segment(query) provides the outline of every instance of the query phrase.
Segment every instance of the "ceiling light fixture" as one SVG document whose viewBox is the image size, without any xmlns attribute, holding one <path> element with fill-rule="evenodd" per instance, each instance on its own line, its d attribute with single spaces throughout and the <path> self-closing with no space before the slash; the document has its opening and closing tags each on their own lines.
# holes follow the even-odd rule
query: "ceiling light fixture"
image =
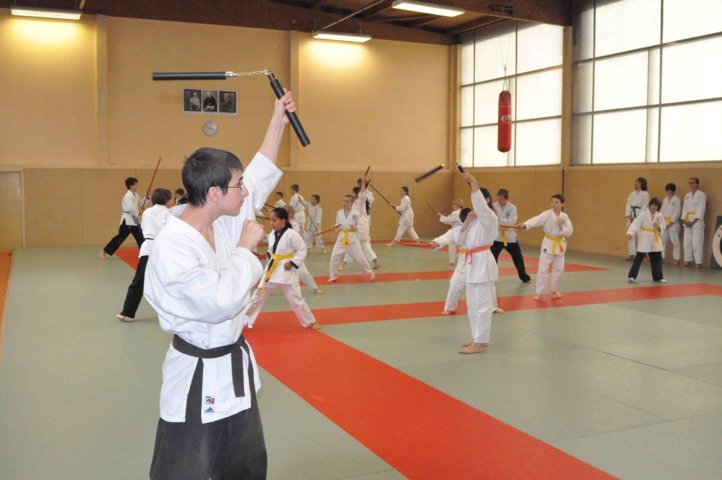
<svg viewBox="0 0 722 480">
<path fill-rule="evenodd" d="M 455 17 L 466 13 L 464 9 L 437 5 L 428 3 L 409 0 L 395 0 L 392 5 L 392 8 L 441 16 L 448 17 Z"/>
<path fill-rule="evenodd" d="M 11 6 L 11 15 L 20 16 L 49 19 L 72 20 L 80 20 L 83 11 L 77 10 L 68 10 L 43 8 Z"/>
<path fill-rule="evenodd" d="M 318 31 L 313 33 L 313 38 L 321 40 L 346 41 L 347 42 L 364 43 L 372 39 L 371 35 L 358 34 L 340 33 L 324 31 Z"/>
</svg>

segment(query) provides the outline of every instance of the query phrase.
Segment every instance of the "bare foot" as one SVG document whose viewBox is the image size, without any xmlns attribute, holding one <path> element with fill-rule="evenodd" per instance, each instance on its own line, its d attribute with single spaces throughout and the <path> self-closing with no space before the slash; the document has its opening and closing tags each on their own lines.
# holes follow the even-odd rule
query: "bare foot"
<svg viewBox="0 0 722 480">
<path fill-rule="evenodd" d="M 469 346 L 474 344 L 474 342 L 468 342 L 464 344 L 463 343 L 463 347 L 469 347 Z M 488 343 L 482 343 L 477 345 L 482 345 L 483 347 L 487 347 L 488 345 Z"/>
<path fill-rule="evenodd" d="M 310 328 L 314 330 L 319 330 L 323 327 L 317 322 L 314 322 L 314 323 L 310 325 Z"/>
<path fill-rule="evenodd" d="M 122 314 L 118 314 L 115 316 L 119 321 L 124 322 L 128 321 L 128 317 L 122 315 Z"/>
<path fill-rule="evenodd" d="M 441 314 L 447 316 L 447 315 L 451 315 L 455 313 L 455 311 L 452 311 L 442 310 Z"/>
<path fill-rule="evenodd" d="M 498 306 L 496 306 L 493 313 L 501 314 L 505 313 L 505 310 Z"/>
<path fill-rule="evenodd" d="M 634 257 L 635 256 L 631 256 L 631 255 L 627 257 L 623 260 L 628 261 L 633 261 Z"/>
<path fill-rule="evenodd" d="M 386 245 L 389 247 L 394 247 L 398 245 L 398 244 L 395 240 L 393 241 Z"/>
<path fill-rule="evenodd" d="M 540 301 L 541 299 L 540 295 L 535 295 L 533 298 L 534 301 Z"/>
<path fill-rule="evenodd" d="M 562 297 L 561 293 L 557 291 L 558 292 L 551 292 L 553 300 L 554 299 L 558 299 L 562 298 Z"/>
<path fill-rule="evenodd" d="M 316 288 L 314 291 L 315 293 L 321 295 L 319 294 L 323 294 L 323 292 L 320 288 Z"/>
<path fill-rule="evenodd" d="M 337 282 L 337 277 L 333 278 L 329 278 L 329 282 Z"/>
<path fill-rule="evenodd" d="M 99 253 L 99 257 L 101 260 L 105 260 L 107 259 L 107 255 L 104 250 L 101 249 Z"/>
<path fill-rule="evenodd" d="M 695 264 L 694 267 L 695 268 L 700 269 L 698 268 L 702 268 L 702 265 L 700 264 Z"/>
<path fill-rule="evenodd" d="M 338 270 L 339 272 L 344 271 L 345 267 L 345 266 L 343 262 L 338 268 Z"/>
<path fill-rule="evenodd" d="M 381 265 L 378 259 L 374 259 L 373 262 L 373 269 L 377 269 L 381 267 Z"/>
<path fill-rule="evenodd" d="M 449 263 L 447 264 L 452 266 L 456 264 L 453 262 L 447 262 Z"/>
<path fill-rule="evenodd" d="M 479 343 L 471 343 L 470 345 L 466 346 L 459 350 L 459 353 L 464 354 L 472 354 L 484 352 L 486 348 L 483 344 Z"/>
</svg>

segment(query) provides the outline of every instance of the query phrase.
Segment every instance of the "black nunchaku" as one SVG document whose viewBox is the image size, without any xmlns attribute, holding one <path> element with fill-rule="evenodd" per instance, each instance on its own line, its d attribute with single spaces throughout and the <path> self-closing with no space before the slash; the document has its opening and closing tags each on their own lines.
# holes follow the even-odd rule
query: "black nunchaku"
<svg viewBox="0 0 722 480">
<path fill-rule="evenodd" d="M 200 80 L 224 80 L 230 78 L 265 75 L 267 77 L 276 97 L 279 99 L 285 94 L 282 85 L 270 70 L 260 70 L 262 71 L 242 72 L 219 71 L 215 72 L 154 72 L 151 78 L 155 81 Z M 286 115 L 302 146 L 306 146 L 310 144 L 310 140 L 297 116 L 296 112 L 286 112 Z"/>
</svg>

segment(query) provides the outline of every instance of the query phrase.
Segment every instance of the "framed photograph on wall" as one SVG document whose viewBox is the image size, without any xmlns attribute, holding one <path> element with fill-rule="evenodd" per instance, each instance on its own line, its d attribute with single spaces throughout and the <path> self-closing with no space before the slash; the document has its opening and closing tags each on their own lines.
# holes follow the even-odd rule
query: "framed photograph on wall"
<svg viewBox="0 0 722 480">
<path fill-rule="evenodd" d="M 183 112 L 201 113 L 201 89 L 183 89 Z"/>
<path fill-rule="evenodd" d="M 235 115 L 237 112 L 237 97 L 236 92 L 232 91 L 220 91 L 219 94 L 220 103 L 219 108 L 219 113 L 224 114 Z"/>
<path fill-rule="evenodd" d="M 218 90 L 202 90 L 202 111 L 205 113 L 218 113 Z"/>
</svg>

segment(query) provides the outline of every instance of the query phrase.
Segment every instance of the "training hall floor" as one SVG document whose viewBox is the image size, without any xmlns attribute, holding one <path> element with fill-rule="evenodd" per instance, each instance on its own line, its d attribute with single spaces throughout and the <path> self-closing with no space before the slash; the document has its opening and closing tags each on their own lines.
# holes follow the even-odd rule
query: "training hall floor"
<svg viewBox="0 0 722 480">
<path fill-rule="evenodd" d="M 533 302 L 534 284 L 520 284 L 509 258 L 502 255 L 497 294 L 506 314 L 493 316 L 491 345 L 486 353 L 464 357 L 456 351 L 470 336 L 466 315 L 440 316 L 451 270 L 445 253 L 409 246 L 393 248 L 375 244 L 383 264 L 375 283 L 358 283 L 358 269 L 350 264 L 338 284 L 327 285 L 328 255 L 310 253 L 307 264 L 325 292 L 319 296 L 304 287 L 305 296 L 324 328 L 319 332 L 300 329 L 281 294 L 273 294 L 254 329 L 246 333 L 262 368 L 262 388 L 259 398 L 269 458 L 269 479 L 287 480 L 476 479 L 720 479 L 722 461 L 722 272 L 664 267 L 668 285 L 652 284 L 648 265 L 643 265 L 637 285 L 626 283 L 628 263 L 615 258 L 568 253 L 560 301 Z M 0 376 L 0 479 L 147 479 L 157 421 L 160 367 L 171 337 L 159 329 L 153 310 L 144 302 L 134 323 L 119 323 L 115 318 L 134 272 L 121 258 L 99 261 L 96 247 L 19 248 L 13 255 L 6 305 L 3 355 Z M 536 249 L 527 248 L 529 271 L 536 273 Z M 121 256 L 133 260 L 130 248 Z"/>
</svg>

